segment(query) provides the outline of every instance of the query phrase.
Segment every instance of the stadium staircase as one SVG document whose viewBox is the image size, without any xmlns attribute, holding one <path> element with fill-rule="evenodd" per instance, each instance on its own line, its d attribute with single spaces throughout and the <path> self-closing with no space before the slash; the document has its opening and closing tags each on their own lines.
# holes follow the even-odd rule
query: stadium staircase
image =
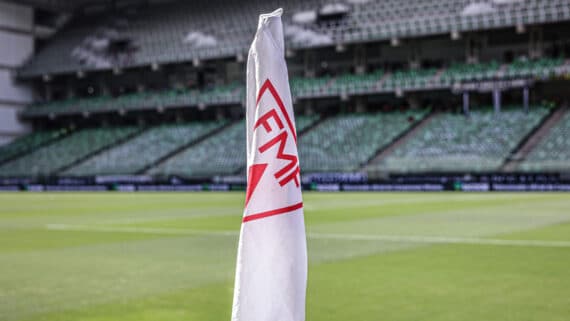
<svg viewBox="0 0 570 321">
<path fill-rule="evenodd" d="M 155 161 L 149 164 L 140 170 L 135 173 L 137 174 L 143 174 L 147 172 L 154 167 L 156 167 L 181 153 L 194 146 L 206 140 L 211 137 L 216 135 L 223 131 L 238 121 L 233 122 L 229 122 L 210 131 L 196 139 L 186 144 L 184 144 L 167 154 L 161 157 Z"/>
<path fill-rule="evenodd" d="M 560 113 L 557 123 L 553 123 L 545 135 L 526 156 L 520 163 L 517 169 L 518 171 L 533 172 L 539 172 L 543 173 L 548 172 L 566 173 L 570 172 L 570 140 L 567 138 L 570 137 L 570 112 L 566 111 Z"/>
<path fill-rule="evenodd" d="M 112 149 L 117 146 L 129 141 L 145 132 L 149 128 L 142 128 L 130 134 L 129 134 L 122 138 L 117 140 L 112 143 L 95 150 L 88 154 L 83 156 L 68 164 L 63 166 L 52 172 L 52 175 L 60 174 L 73 167 L 89 159 L 105 152 Z"/>
<path fill-rule="evenodd" d="M 543 141 L 552 128 L 562 121 L 567 109 L 560 107 L 555 109 L 539 124 L 535 128 L 526 138 L 522 140 L 520 144 L 514 149 L 501 168 L 501 171 L 511 172 L 517 170 L 520 164 L 537 145 Z"/>
<path fill-rule="evenodd" d="M 361 168 L 361 170 L 365 170 L 372 165 L 380 163 L 385 157 L 393 152 L 397 148 L 406 142 L 413 137 L 426 126 L 427 126 L 432 119 L 439 113 L 434 111 L 427 114 L 423 119 L 416 123 L 393 140 L 390 144 L 383 147 L 379 149 L 377 153 L 364 164 Z"/>
</svg>

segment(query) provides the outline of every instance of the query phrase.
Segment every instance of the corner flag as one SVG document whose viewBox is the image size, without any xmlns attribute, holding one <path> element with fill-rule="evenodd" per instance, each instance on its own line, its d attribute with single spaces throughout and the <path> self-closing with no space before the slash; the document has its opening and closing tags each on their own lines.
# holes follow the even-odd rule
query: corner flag
<svg viewBox="0 0 570 321">
<path fill-rule="evenodd" d="M 247 66 L 246 128 L 247 132 L 247 190 L 239 243 L 232 315 L 232 321 L 303 321 L 305 317 L 305 303 L 307 272 L 307 253 L 297 147 L 297 138 L 286 64 L 284 57 L 284 39 L 281 18 L 282 8 L 271 13 L 260 15 L 258 28 L 249 52 Z"/>
</svg>

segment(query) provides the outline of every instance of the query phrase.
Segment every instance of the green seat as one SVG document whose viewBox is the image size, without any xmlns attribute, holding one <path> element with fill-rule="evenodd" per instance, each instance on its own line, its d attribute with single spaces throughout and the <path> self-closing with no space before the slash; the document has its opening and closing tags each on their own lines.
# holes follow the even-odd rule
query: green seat
<svg viewBox="0 0 570 321">
<path fill-rule="evenodd" d="M 534 148 L 527 156 L 524 161 L 520 164 L 518 169 L 523 171 L 538 172 L 566 172 L 570 171 L 570 112 L 567 112 L 563 117 Z"/>
<path fill-rule="evenodd" d="M 441 114 L 432 119 L 425 127 L 409 140 L 379 162 L 369 165 L 369 171 L 395 172 L 399 173 L 428 172 L 481 172 L 498 170 L 508 155 L 519 143 L 544 117 L 548 112 L 547 108 L 535 107 L 531 108 L 531 112 L 527 114 L 520 107 L 513 109 L 505 107 L 504 111 L 498 114 L 494 113 L 491 109 L 480 111 L 472 111 L 469 117 L 459 114 Z"/>
<path fill-rule="evenodd" d="M 392 113 L 359 114 L 341 115 L 330 118 L 321 123 L 299 139 L 299 152 L 303 172 L 318 172 L 335 171 L 340 172 L 356 170 L 376 154 L 379 149 L 389 143 L 397 136 L 408 128 L 416 121 L 422 118 L 426 111 L 411 111 L 402 113 L 398 112 Z"/>
</svg>

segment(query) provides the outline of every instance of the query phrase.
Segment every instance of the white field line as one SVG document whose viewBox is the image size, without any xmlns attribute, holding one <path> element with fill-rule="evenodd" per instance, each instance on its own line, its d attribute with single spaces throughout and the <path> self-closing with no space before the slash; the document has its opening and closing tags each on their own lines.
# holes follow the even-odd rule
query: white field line
<svg viewBox="0 0 570 321">
<path fill-rule="evenodd" d="M 107 232 L 134 233 L 151 234 L 174 235 L 208 235 L 231 236 L 236 236 L 240 233 L 232 231 L 222 231 L 200 230 L 189 229 L 171 228 L 155 228 L 133 227 L 119 227 L 105 226 L 83 225 L 57 224 L 47 224 L 46 227 L 49 230 L 72 231 L 102 232 Z"/>
<path fill-rule="evenodd" d="M 427 236 L 401 235 L 377 235 L 355 234 L 308 233 L 307 237 L 311 239 L 326 239 L 356 241 L 379 241 L 409 243 L 424 244 L 458 244 L 481 245 L 515 246 L 526 247 L 545 247 L 566 248 L 570 247 L 570 241 L 517 240 L 493 239 L 470 237 Z M 96 226 L 82 225 L 54 224 L 47 224 L 46 229 L 54 231 L 74 231 L 136 233 L 171 235 L 205 235 L 228 236 L 238 236 L 239 232 L 229 231 L 221 231 L 201 230 L 170 228 L 119 227 Z"/>
</svg>

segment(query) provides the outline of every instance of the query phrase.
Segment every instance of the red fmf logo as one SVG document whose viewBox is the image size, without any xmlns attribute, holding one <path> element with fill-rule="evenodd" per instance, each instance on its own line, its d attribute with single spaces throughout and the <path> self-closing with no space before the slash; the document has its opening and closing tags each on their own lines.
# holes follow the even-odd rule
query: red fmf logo
<svg viewBox="0 0 570 321">
<path fill-rule="evenodd" d="M 272 174 L 282 188 L 289 183 L 293 183 L 296 187 L 300 186 L 299 176 L 300 172 L 298 157 L 292 154 L 287 154 L 285 150 L 288 142 L 291 138 L 294 145 L 297 140 L 295 129 L 288 112 L 280 96 L 270 80 L 266 80 L 260 89 L 256 102 L 256 106 L 259 107 L 260 101 L 266 94 L 271 96 L 275 102 L 277 106 L 273 108 L 261 115 L 254 125 L 253 132 L 260 130 L 264 131 L 270 139 L 262 144 L 258 149 L 259 154 L 271 153 L 275 153 L 275 159 L 285 161 L 284 165 L 278 169 Z M 246 207 L 268 165 L 268 163 L 252 164 L 248 170 L 248 182 L 246 196 Z"/>
</svg>

